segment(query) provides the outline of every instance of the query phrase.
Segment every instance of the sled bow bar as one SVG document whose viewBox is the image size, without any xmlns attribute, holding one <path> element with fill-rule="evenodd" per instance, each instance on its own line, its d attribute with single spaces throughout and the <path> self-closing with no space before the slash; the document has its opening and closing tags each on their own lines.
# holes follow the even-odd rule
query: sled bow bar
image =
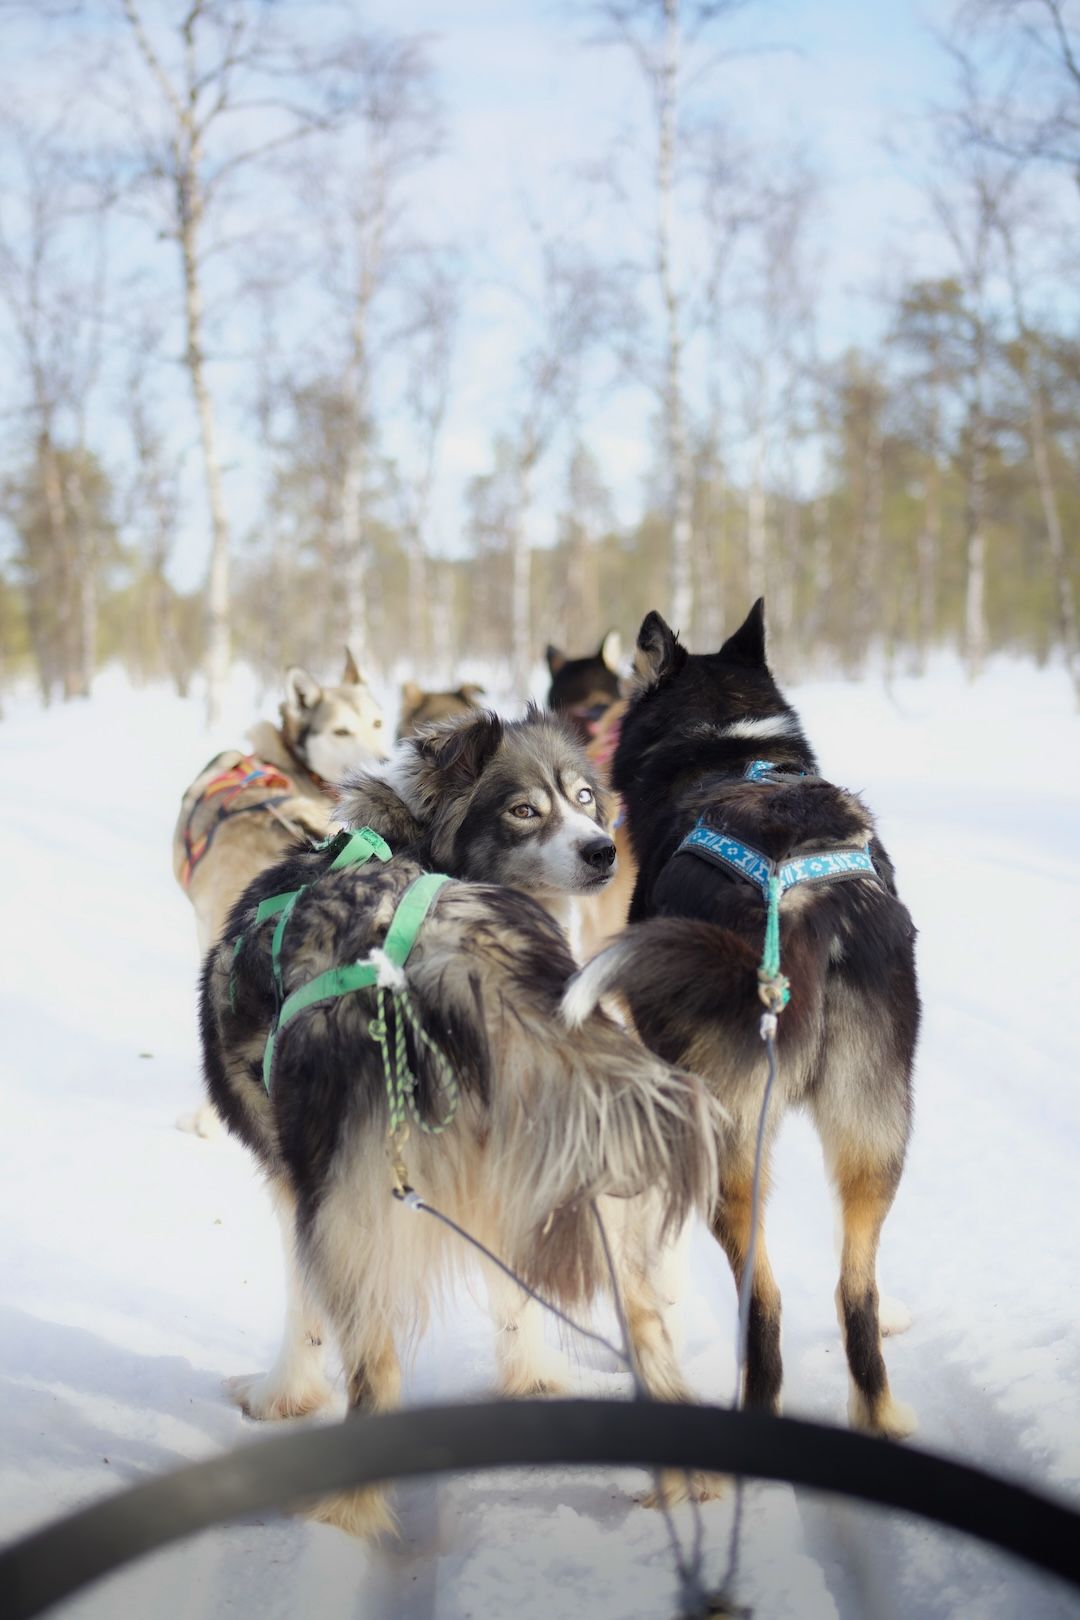
<svg viewBox="0 0 1080 1620">
<path fill-rule="evenodd" d="M 526 1466 L 642 1466 L 726 1472 L 838 1494 L 918 1516 L 990 1543 L 1080 1588 L 1080 1513 L 1044 1495 L 940 1455 L 820 1424 L 711 1406 L 595 1400 L 521 1400 L 424 1408 L 357 1417 L 240 1446 L 226 1456 L 195 1464 L 108 1498 L 33 1533 L 0 1554 L 0 1609 L 6 1620 L 27 1620 L 135 1558 L 215 1524 L 354 1487 L 447 1473 Z"/>
</svg>

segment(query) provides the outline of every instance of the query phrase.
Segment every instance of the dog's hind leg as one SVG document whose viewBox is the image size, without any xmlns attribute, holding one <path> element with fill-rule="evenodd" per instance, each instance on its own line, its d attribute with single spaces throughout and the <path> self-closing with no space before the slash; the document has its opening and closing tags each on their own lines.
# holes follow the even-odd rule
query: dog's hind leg
<svg viewBox="0 0 1080 1620">
<path fill-rule="evenodd" d="M 895 1439 L 905 1438 L 915 1430 L 915 1417 L 910 1409 L 892 1398 L 882 1352 L 875 1264 L 881 1228 L 893 1200 L 901 1169 L 897 1161 L 874 1161 L 862 1149 L 828 1155 L 841 1205 L 843 1232 L 840 1278 L 836 1293 L 837 1310 L 845 1345 L 851 1379 L 849 1415 L 852 1426 Z"/>
<path fill-rule="evenodd" d="M 393 1409 L 400 1404 L 401 1380 L 400 1363 L 391 1333 L 381 1325 L 353 1316 L 351 1320 L 337 1322 L 335 1326 L 340 1346 L 347 1384 L 349 1413 L 373 1413 Z M 319 1500 L 307 1511 L 310 1518 L 333 1525 L 351 1535 L 370 1538 L 394 1532 L 397 1528 L 395 1517 L 383 1490 L 366 1488 L 340 1491 Z"/>
<path fill-rule="evenodd" d="M 879 1293 L 878 1313 L 880 1330 L 882 1337 L 898 1336 L 909 1330 L 912 1324 L 912 1315 L 907 1305 L 897 1298 Z M 838 1197 L 835 1206 L 834 1233 L 835 1256 L 838 1263 L 842 1252 L 843 1238 L 843 1219 Z"/>
<path fill-rule="evenodd" d="M 543 1330 L 543 1308 L 494 1267 L 485 1265 L 490 1312 L 495 1330 L 495 1352 L 499 1390 L 510 1397 L 560 1394 L 567 1388 L 569 1368 L 565 1356 L 546 1343 Z"/>
<path fill-rule="evenodd" d="M 682 1375 L 666 1319 L 668 1304 L 650 1272 L 624 1267 L 619 1282 L 631 1351 L 635 1359 L 639 1378 L 652 1399 L 680 1403 L 694 1398 Z M 644 1497 L 645 1505 L 652 1507 L 693 1499 L 701 1502 L 724 1495 L 727 1483 L 726 1477 L 693 1471 L 666 1469 L 661 1471 L 656 1488 Z"/>
<path fill-rule="evenodd" d="M 768 1187 L 768 1163 L 762 1166 L 761 1193 L 750 1300 L 743 1396 L 747 1406 L 778 1412 L 783 1373 L 780 1336 L 781 1316 L 780 1294 L 769 1262 L 764 1235 L 764 1210 Z M 741 1289 L 750 1239 L 753 1178 L 753 1159 L 749 1154 L 724 1167 L 718 1204 L 711 1221 L 712 1232 L 728 1256 L 737 1288 Z"/>
<path fill-rule="evenodd" d="M 324 1374 L 323 1319 L 304 1277 L 297 1252 L 295 1232 L 295 1202 L 282 1185 L 273 1184 L 270 1190 L 281 1232 L 285 1267 L 286 1311 L 281 1348 L 272 1368 L 266 1374 L 235 1377 L 226 1381 L 226 1390 L 237 1405 L 251 1418 L 265 1420 L 302 1416 L 322 1408 L 332 1397 L 332 1390 Z"/>
</svg>

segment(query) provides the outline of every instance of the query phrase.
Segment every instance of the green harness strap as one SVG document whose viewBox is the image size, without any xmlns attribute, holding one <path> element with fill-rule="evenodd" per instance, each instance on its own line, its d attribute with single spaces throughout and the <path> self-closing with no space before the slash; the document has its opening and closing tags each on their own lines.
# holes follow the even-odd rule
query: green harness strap
<svg viewBox="0 0 1080 1620">
<path fill-rule="evenodd" d="M 329 969 L 300 987 L 285 999 L 267 1041 L 263 1063 L 264 1086 L 269 1094 L 276 1036 L 298 1013 L 317 1003 L 378 985 L 381 970 L 379 962 L 363 961 Z M 395 968 L 402 969 L 407 961 L 422 925 L 438 892 L 452 879 L 442 874 L 423 874 L 415 879 L 403 895 L 396 908 L 382 948 L 382 954 Z M 385 1018 L 378 1021 L 381 1034 L 385 1039 Z M 276 940 L 282 926 L 280 922 L 274 936 Z M 296 895 L 284 897 L 295 903 Z M 380 1034 L 373 1031 L 375 1038 L 380 1040 Z"/>
<path fill-rule="evenodd" d="M 374 829 L 365 827 L 352 831 L 345 830 L 322 841 L 316 848 L 325 849 L 336 844 L 340 846 L 328 870 L 332 871 L 356 864 L 364 864 L 374 856 L 382 862 L 390 860 L 393 854 L 388 845 Z M 280 963 L 280 952 L 286 926 L 299 896 L 312 885 L 306 884 L 299 888 L 269 897 L 259 903 L 255 916 L 255 927 L 271 916 L 280 914 L 271 945 L 272 969 L 279 1008 L 284 995 Z M 234 940 L 229 990 L 229 1004 L 235 1011 L 235 963 L 247 935 L 242 931 Z"/>
</svg>

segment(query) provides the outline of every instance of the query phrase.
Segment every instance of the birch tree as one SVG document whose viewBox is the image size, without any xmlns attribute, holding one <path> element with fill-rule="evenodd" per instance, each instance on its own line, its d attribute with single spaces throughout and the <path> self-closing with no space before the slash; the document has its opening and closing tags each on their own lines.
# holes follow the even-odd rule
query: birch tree
<svg viewBox="0 0 1080 1620">
<path fill-rule="evenodd" d="M 88 443 L 90 409 L 100 378 L 106 305 L 108 196 L 81 183 L 74 173 L 70 134 L 62 121 L 36 135 L 9 119 L 7 129 L 18 172 L 0 199 L 0 307 L 6 312 L 10 376 L 19 380 L 19 419 L 27 425 L 18 449 L 31 471 L 20 479 L 30 623 L 43 693 L 47 701 L 57 687 L 65 698 L 89 696 L 96 662 L 98 587 L 105 527 L 98 468 Z"/>
<path fill-rule="evenodd" d="M 429 591 L 429 528 L 437 468 L 439 445 L 449 400 L 452 355 L 459 308 L 459 288 L 453 276 L 436 263 L 417 290 L 408 337 L 403 405 L 409 443 L 391 464 L 391 478 L 396 497 L 399 527 L 407 553 L 408 636 L 413 667 L 420 667 L 450 641 L 449 605 Z"/>
<path fill-rule="evenodd" d="M 433 374 L 418 383 L 414 375 L 406 379 L 407 411 L 416 427 L 418 415 L 427 419 L 421 434 L 436 440 L 446 403 L 447 359 L 438 352 L 438 342 L 451 336 L 448 287 L 436 288 L 445 255 L 440 245 L 426 241 L 414 223 L 410 190 L 415 176 L 439 154 L 442 140 L 440 114 L 432 75 L 422 41 L 380 34 L 372 39 L 356 65 L 355 116 L 347 134 L 327 152 L 299 164 L 301 218 L 315 222 L 319 260 L 316 273 L 330 321 L 312 341 L 325 386 L 338 392 L 343 440 L 334 522 L 335 580 L 329 629 L 365 659 L 367 638 L 366 603 L 370 552 L 364 529 L 371 484 L 379 471 L 376 460 L 379 419 L 387 413 L 392 368 L 409 371 L 411 352 L 428 341 Z M 445 307 L 434 316 L 440 298 Z"/>
<path fill-rule="evenodd" d="M 209 715 L 214 720 L 220 711 L 230 660 L 230 524 L 224 488 L 218 410 L 210 380 L 207 326 L 208 261 L 227 241 L 222 220 L 248 172 L 285 148 L 347 122 L 356 112 L 356 70 L 366 62 L 365 43 L 351 33 L 312 49 L 287 36 L 277 25 L 278 10 L 257 0 L 189 0 L 173 25 L 159 22 L 143 0 L 107 0 L 123 28 L 136 74 L 112 79 L 111 104 L 135 138 L 139 167 L 137 191 L 151 202 L 160 234 L 174 244 L 182 289 L 183 354 L 196 414 L 211 533 L 207 588 L 207 666 Z"/>
<path fill-rule="evenodd" d="M 539 334 L 520 360 L 518 383 L 518 404 L 509 436 L 516 484 L 507 537 L 510 568 L 510 664 L 515 690 L 526 693 L 536 648 L 533 618 L 530 524 L 538 466 L 561 430 L 575 421 L 588 363 L 598 340 L 611 341 L 625 319 L 617 280 L 585 256 L 550 241 L 541 247 L 542 275 Z"/>
<path fill-rule="evenodd" d="M 667 469 L 670 533 L 669 614 L 674 624 L 690 627 L 694 610 L 694 474 L 685 373 L 687 318 L 681 245 L 676 208 L 686 157 L 682 119 L 685 109 L 689 65 L 703 37 L 712 26 L 742 9 L 743 0 L 607 0 L 596 8 L 603 25 L 601 42 L 618 44 L 626 50 L 645 83 L 651 117 L 650 129 L 653 208 L 651 268 L 661 313 L 662 355 L 655 384 L 661 406 Z"/>
</svg>

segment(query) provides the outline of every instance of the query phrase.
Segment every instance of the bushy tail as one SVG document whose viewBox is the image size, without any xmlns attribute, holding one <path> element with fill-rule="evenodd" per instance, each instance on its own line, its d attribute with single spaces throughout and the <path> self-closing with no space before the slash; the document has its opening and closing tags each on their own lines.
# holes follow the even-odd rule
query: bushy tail
<svg viewBox="0 0 1080 1620">
<path fill-rule="evenodd" d="M 562 1018 L 570 1027 L 579 1029 L 605 996 L 615 995 L 628 1004 L 640 1028 L 647 1024 L 659 1030 L 700 1029 L 704 1020 L 744 1026 L 755 1036 L 760 1008 L 757 995 L 757 955 L 745 939 L 727 928 L 693 919 L 658 918 L 628 927 L 619 939 L 582 968 L 568 984 L 561 1003 Z M 649 1042 L 675 1062 L 671 1044 Z"/>
<path fill-rule="evenodd" d="M 603 998 L 611 994 L 624 994 L 623 980 L 635 957 L 638 948 L 637 929 L 628 929 L 616 942 L 593 957 L 569 982 L 562 998 L 561 1011 L 564 1022 L 571 1028 L 579 1028 L 596 1009 Z"/>
</svg>

